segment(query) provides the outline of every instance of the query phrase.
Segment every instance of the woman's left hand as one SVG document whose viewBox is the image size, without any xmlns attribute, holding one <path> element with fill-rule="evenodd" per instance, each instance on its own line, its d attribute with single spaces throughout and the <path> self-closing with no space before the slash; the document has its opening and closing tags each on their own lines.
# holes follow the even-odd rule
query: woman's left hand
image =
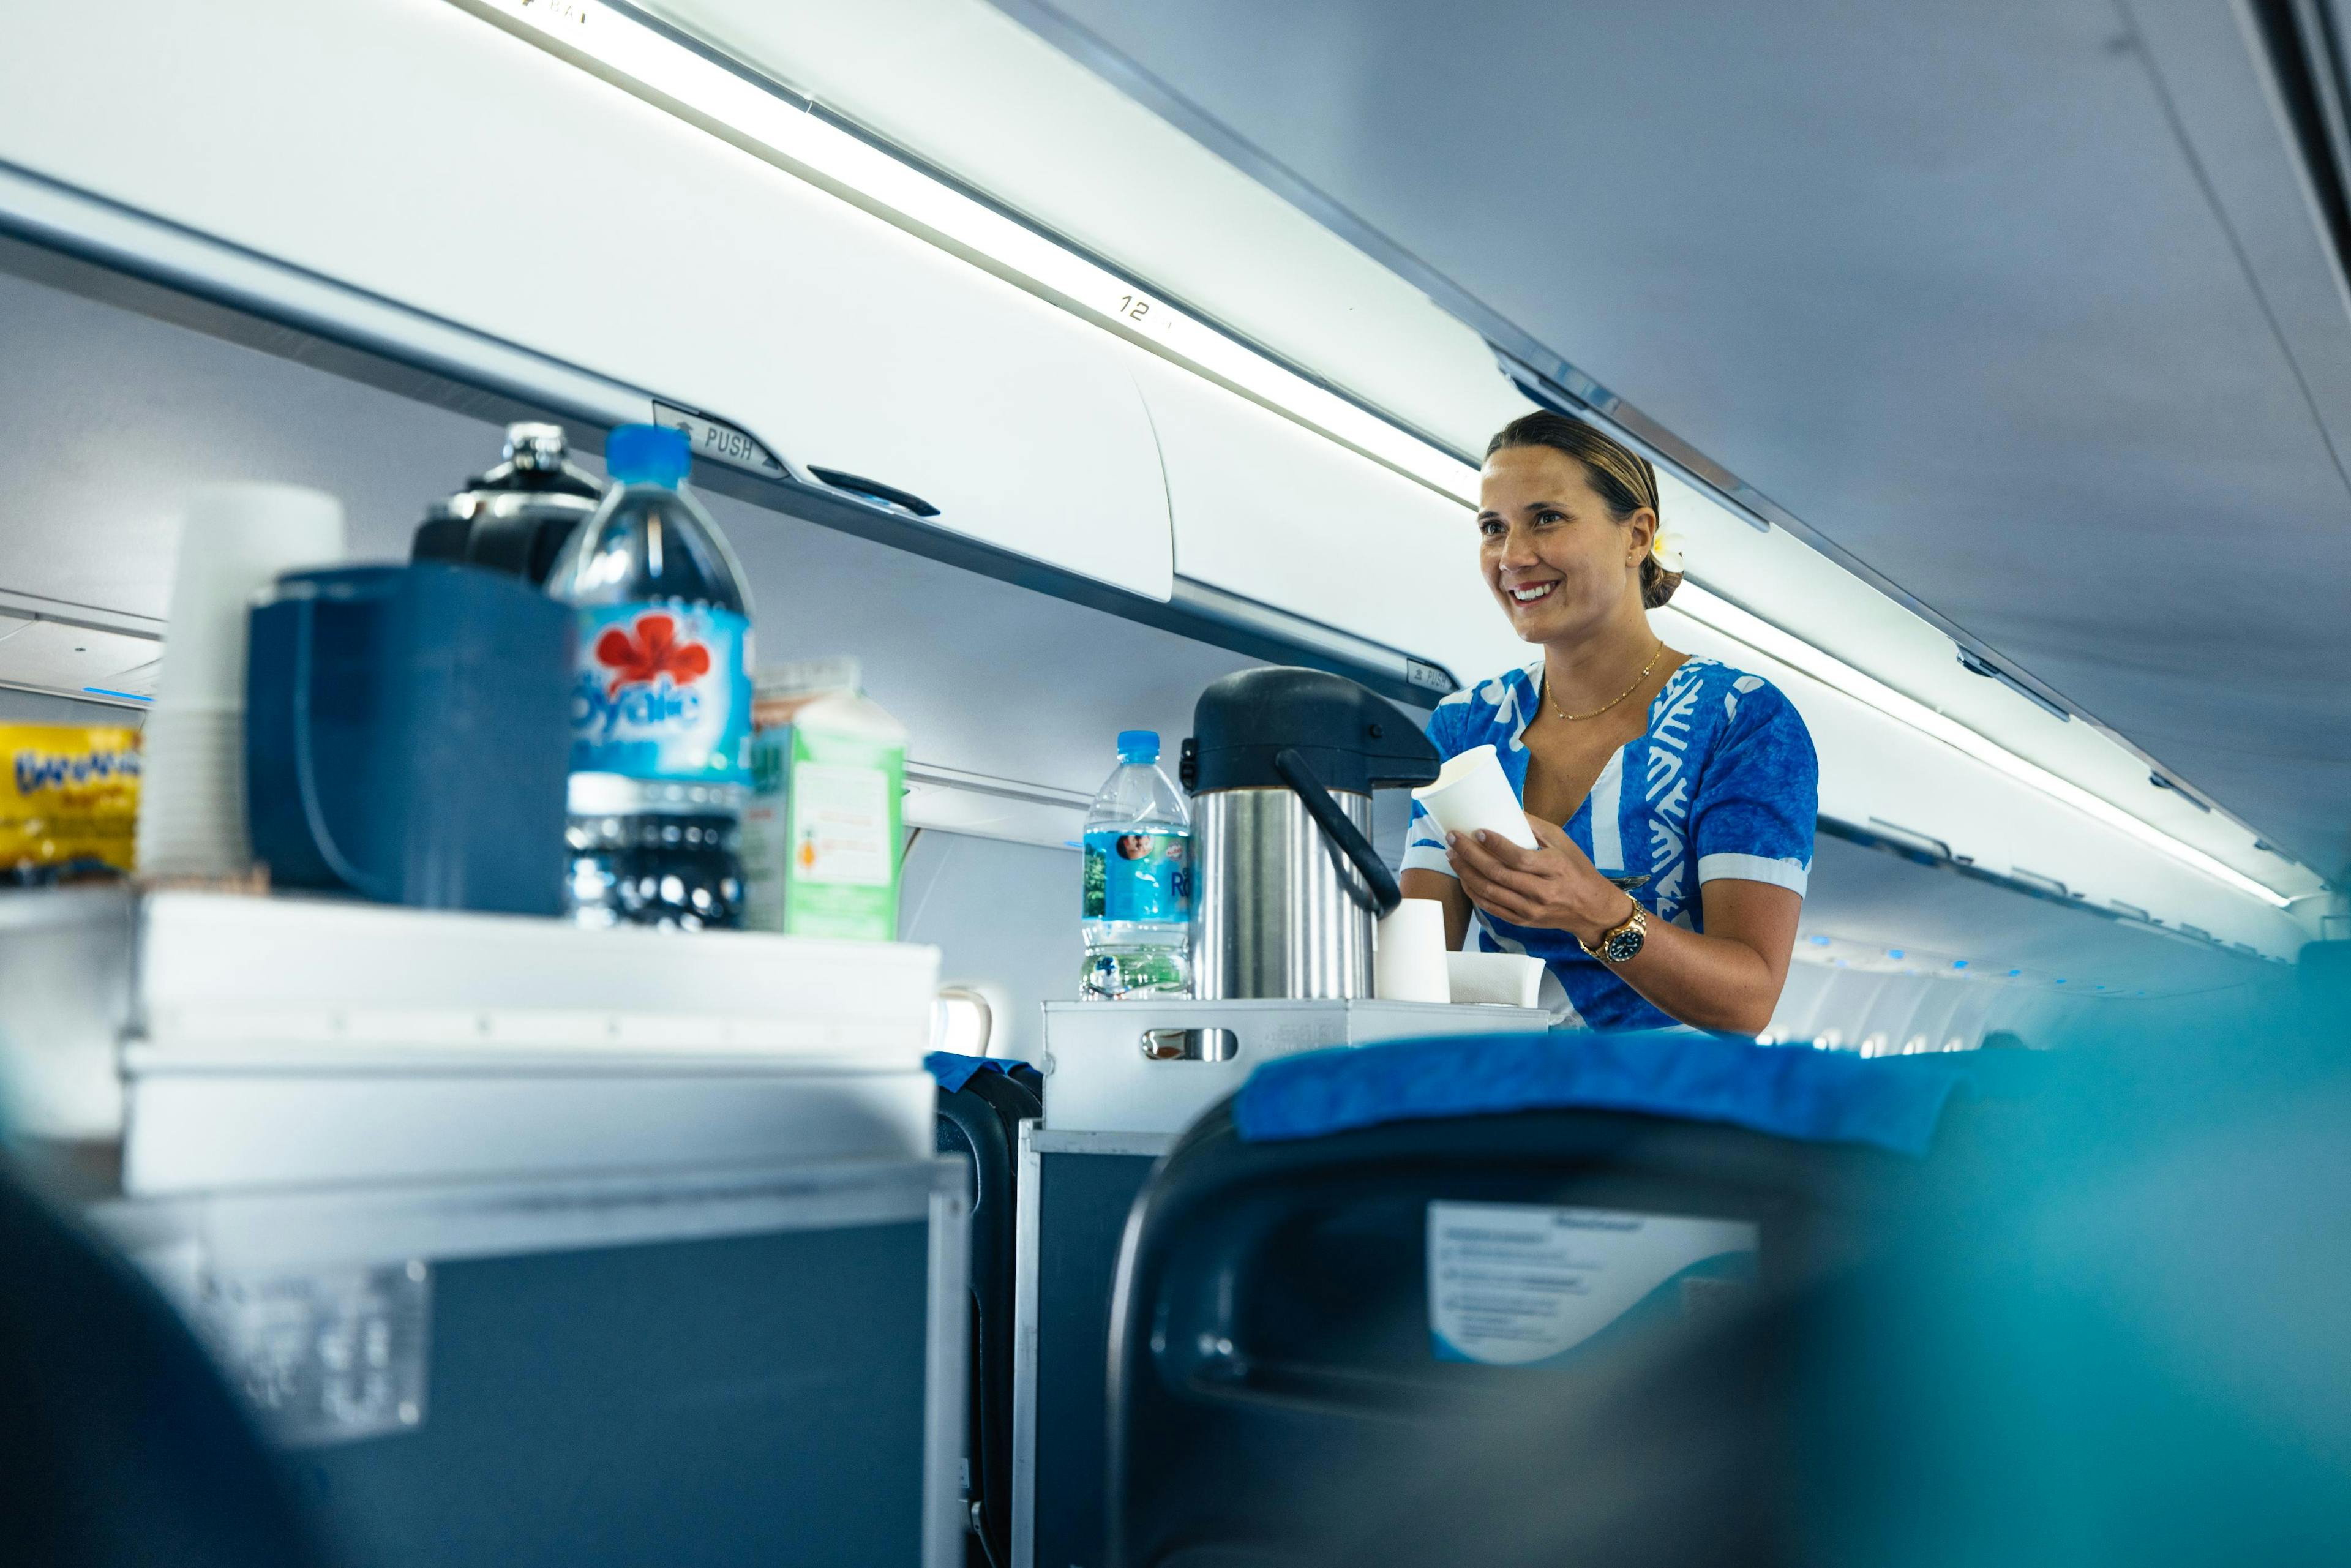
<svg viewBox="0 0 2351 1568">
<path fill-rule="evenodd" d="M 1625 918 L 1630 897 L 1598 872 L 1584 853 L 1560 827 L 1530 815 L 1527 820 L 1541 847 L 1528 851 L 1494 833 L 1448 836 L 1448 858 L 1469 898 L 1479 908 L 1515 925 L 1564 930 L 1588 943 Z"/>
</svg>

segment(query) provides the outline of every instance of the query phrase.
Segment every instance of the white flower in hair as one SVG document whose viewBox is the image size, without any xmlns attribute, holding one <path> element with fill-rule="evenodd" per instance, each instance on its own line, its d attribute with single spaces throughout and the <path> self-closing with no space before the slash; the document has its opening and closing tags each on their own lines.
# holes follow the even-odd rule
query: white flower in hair
<svg viewBox="0 0 2351 1568">
<path fill-rule="evenodd" d="M 1661 528 L 1653 538 L 1650 555 L 1664 571 L 1677 574 L 1684 572 L 1686 566 L 1683 538 L 1680 534 Z"/>
</svg>

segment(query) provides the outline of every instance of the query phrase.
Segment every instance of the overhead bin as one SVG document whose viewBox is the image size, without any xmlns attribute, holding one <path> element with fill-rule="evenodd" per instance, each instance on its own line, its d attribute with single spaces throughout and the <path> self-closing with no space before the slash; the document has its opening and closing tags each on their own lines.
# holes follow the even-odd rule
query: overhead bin
<svg viewBox="0 0 2351 1568">
<path fill-rule="evenodd" d="M 1163 602 L 1173 570 L 1165 497 L 1149 423 L 1118 340 L 999 279 L 453 6 L 367 0 L 329 7 L 268 0 L 191 11 L 155 0 L 131 0 L 102 16 L 67 6 L 26 14 L 0 57 L 0 161 L 735 423 L 799 466 L 905 503 L 905 515 Z"/>
<path fill-rule="evenodd" d="M 1820 759 L 1820 810 L 1824 825 L 1908 853 L 2005 881 L 2021 891 L 2050 896 L 2105 915 L 2147 919 L 2199 942 L 2241 943 L 2263 955 L 2290 959 L 2308 936 L 2293 915 L 2227 885 L 2025 783 L 1669 607 L 1656 617 L 1658 630 L 1673 645 L 1719 659 L 1773 681 L 1799 709 L 1811 733 Z"/>
<path fill-rule="evenodd" d="M 1525 655 L 1479 579 L 1470 508 L 1235 392 L 1138 351 L 1135 370 L 1159 444 L 1174 524 L 1176 571 L 1181 576 L 1441 663 L 1464 679 L 1521 662 Z"/>
</svg>

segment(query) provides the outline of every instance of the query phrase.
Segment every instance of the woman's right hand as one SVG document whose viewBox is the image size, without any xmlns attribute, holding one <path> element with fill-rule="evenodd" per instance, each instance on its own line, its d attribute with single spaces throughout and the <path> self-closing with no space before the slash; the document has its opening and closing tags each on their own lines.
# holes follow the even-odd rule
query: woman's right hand
<svg viewBox="0 0 2351 1568">
<path fill-rule="evenodd" d="M 1628 915 L 1635 901 L 1595 869 L 1584 852 L 1557 825 L 1528 815 L 1527 821 L 1539 840 L 1537 849 L 1523 849 L 1497 833 L 1447 834 L 1448 856 L 1459 873 L 1468 898 L 1480 910 L 1519 927 L 1564 930 L 1587 946 Z"/>
</svg>

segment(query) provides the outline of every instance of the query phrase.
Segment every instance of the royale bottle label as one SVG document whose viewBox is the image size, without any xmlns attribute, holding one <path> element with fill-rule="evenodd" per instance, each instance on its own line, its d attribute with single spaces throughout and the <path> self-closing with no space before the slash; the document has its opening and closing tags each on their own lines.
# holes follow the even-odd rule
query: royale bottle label
<svg viewBox="0 0 2351 1568">
<path fill-rule="evenodd" d="M 747 667 L 747 621 L 739 614 L 705 606 L 640 602 L 613 606 L 580 606 L 578 670 L 573 690 L 571 771 L 608 773 L 659 781 L 747 783 L 751 691 Z"/>
<path fill-rule="evenodd" d="M 1113 830 L 1089 830 L 1084 836 L 1084 872 L 1083 918 L 1111 921 L 1180 925 L 1188 921 L 1191 883 L 1187 836 L 1169 831 L 1123 831 Z"/>
</svg>

